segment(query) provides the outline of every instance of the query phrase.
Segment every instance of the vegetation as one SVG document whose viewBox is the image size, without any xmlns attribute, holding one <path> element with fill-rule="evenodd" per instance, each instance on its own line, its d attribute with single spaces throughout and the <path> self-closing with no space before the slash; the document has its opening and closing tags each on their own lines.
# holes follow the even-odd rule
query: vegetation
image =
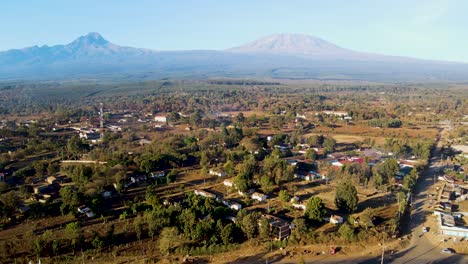
<svg viewBox="0 0 468 264">
<path fill-rule="evenodd" d="M 358 203 L 357 191 L 355 186 L 349 181 L 343 181 L 337 185 L 335 195 L 335 204 L 337 208 L 343 211 L 348 212 L 352 212 L 356 211 Z"/>
<path fill-rule="evenodd" d="M 445 90 L 415 85 L 385 85 L 277 82 L 213 80 L 168 80 L 122 84 L 84 83 L 76 82 L 27 84 L 23 83 L 0 84 L 2 96 L 0 131 L 0 173 L 6 177 L 0 184 L 0 252 L 0 263 L 17 257 L 20 263 L 32 257 L 48 258 L 52 262 L 66 262 L 81 254 L 96 257 L 140 256 L 145 249 L 147 256 L 169 259 L 186 255 L 203 256 L 234 250 L 247 245 L 260 250 L 311 244 L 374 242 L 375 236 L 386 225 L 389 236 L 397 233 L 401 213 L 405 213 L 407 197 L 417 183 L 418 176 L 428 163 L 440 121 L 449 120 L 458 126 L 467 102 L 462 89 L 455 87 Z M 328 229 L 323 220 L 332 214 L 359 220 Z M 455 127 L 449 136 L 453 142 L 464 142 L 466 129 Z M 276 222 L 295 227 L 278 242 L 269 242 L 280 236 Z M 403 171 L 399 163 L 407 159 L 415 160 L 413 170 Z M 455 160 L 456 152 L 447 146 L 442 154 Z M 101 101 L 104 106 L 103 121 L 106 127 L 101 129 L 99 111 Z M 382 195 L 388 196 L 388 204 L 375 204 L 372 199 L 380 199 Z M 252 192 L 268 195 L 267 201 L 257 201 Z M 445 172 L 463 179 L 453 168 Z M 154 117 L 166 117 L 165 122 L 156 122 Z M 358 192 L 371 196 L 358 199 Z"/>
</svg>

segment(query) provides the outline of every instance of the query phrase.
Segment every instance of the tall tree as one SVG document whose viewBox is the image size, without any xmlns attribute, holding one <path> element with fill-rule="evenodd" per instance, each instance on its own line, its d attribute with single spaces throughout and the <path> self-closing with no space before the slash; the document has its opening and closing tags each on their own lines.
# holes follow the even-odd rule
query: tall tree
<svg viewBox="0 0 468 264">
<path fill-rule="evenodd" d="M 356 210 L 357 209 L 358 201 L 357 191 L 354 185 L 349 181 L 342 181 L 342 182 L 338 184 L 336 188 L 335 199 L 335 204 L 339 210 L 341 210 L 347 212 L 352 212 Z"/>
<path fill-rule="evenodd" d="M 305 213 L 305 215 L 308 219 L 316 221 L 322 221 L 323 218 L 326 214 L 326 210 L 323 202 L 319 197 L 315 196 L 310 198 L 307 202 Z"/>
</svg>

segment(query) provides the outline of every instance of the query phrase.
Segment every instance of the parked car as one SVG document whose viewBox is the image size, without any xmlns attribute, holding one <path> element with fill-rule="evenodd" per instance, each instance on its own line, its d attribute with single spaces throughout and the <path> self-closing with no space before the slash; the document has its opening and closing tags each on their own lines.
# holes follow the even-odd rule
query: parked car
<svg viewBox="0 0 468 264">
<path fill-rule="evenodd" d="M 455 253 L 455 250 L 454 250 L 450 248 L 446 248 L 442 249 L 441 253 L 451 254 Z"/>
</svg>

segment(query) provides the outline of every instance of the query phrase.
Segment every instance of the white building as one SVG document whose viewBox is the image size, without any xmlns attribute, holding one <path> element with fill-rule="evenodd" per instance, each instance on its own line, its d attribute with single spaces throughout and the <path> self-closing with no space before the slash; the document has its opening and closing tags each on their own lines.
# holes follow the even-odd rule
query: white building
<svg viewBox="0 0 468 264">
<path fill-rule="evenodd" d="M 155 116 L 154 119 L 155 122 L 166 123 L 167 121 L 167 116 Z"/>
<path fill-rule="evenodd" d="M 306 209 L 306 205 L 303 204 L 293 203 L 292 206 L 297 209 L 305 210 Z"/>
<path fill-rule="evenodd" d="M 348 113 L 344 111 L 323 111 L 321 112 L 327 115 L 343 116 L 348 116 Z"/>
<path fill-rule="evenodd" d="M 223 181 L 223 183 L 225 186 L 232 187 L 234 186 L 234 184 L 233 180 L 229 179 L 227 179 Z"/>
<path fill-rule="evenodd" d="M 237 203 L 231 203 L 230 206 L 231 209 L 238 211 L 242 209 L 242 205 L 241 205 Z"/>
<path fill-rule="evenodd" d="M 202 196 L 207 198 L 211 198 L 215 199 L 216 197 L 217 196 L 213 194 L 206 191 L 200 190 L 196 190 L 193 192 L 197 195 Z"/>
<path fill-rule="evenodd" d="M 218 171 L 211 169 L 209 170 L 209 174 L 219 176 L 217 177 L 222 177 L 227 175 L 227 173 L 223 171 Z"/>
<path fill-rule="evenodd" d="M 155 178 L 161 177 L 165 177 L 165 172 L 163 171 L 158 171 L 156 172 L 152 172 L 150 173 L 150 177 Z"/>
<path fill-rule="evenodd" d="M 267 200 L 267 195 L 257 192 L 254 192 L 251 196 L 251 198 L 259 201 L 262 202 Z"/>
<path fill-rule="evenodd" d="M 343 218 L 340 216 L 336 215 L 332 215 L 330 218 L 330 223 L 335 224 L 339 224 L 343 223 Z"/>
</svg>

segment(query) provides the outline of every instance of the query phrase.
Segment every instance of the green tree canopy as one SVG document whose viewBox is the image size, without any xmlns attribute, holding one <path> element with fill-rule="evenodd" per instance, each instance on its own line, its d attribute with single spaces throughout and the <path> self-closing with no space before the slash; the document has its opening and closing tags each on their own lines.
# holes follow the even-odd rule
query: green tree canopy
<svg viewBox="0 0 468 264">
<path fill-rule="evenodd" d="M 339 210 L 341 210 L 347 212 L 352 212 L 356 210 L 357 209 L 358 201 L 357 191 L 354 185 L 349 181 L 344 181 L 340 183 L 339 183 L 336 188 L 335 199 L 335 204 Z"/>
<path fill-rule="evenodd" d="M 322 221 L 323 217 L 325 216 L 327 211 L 326 210 L 323 202 L 319 197 L 315 196 L 310 198 L 307 202 L 305 213 L 305 215 L 308 219 L 316 221 Z"/>
</svg>

